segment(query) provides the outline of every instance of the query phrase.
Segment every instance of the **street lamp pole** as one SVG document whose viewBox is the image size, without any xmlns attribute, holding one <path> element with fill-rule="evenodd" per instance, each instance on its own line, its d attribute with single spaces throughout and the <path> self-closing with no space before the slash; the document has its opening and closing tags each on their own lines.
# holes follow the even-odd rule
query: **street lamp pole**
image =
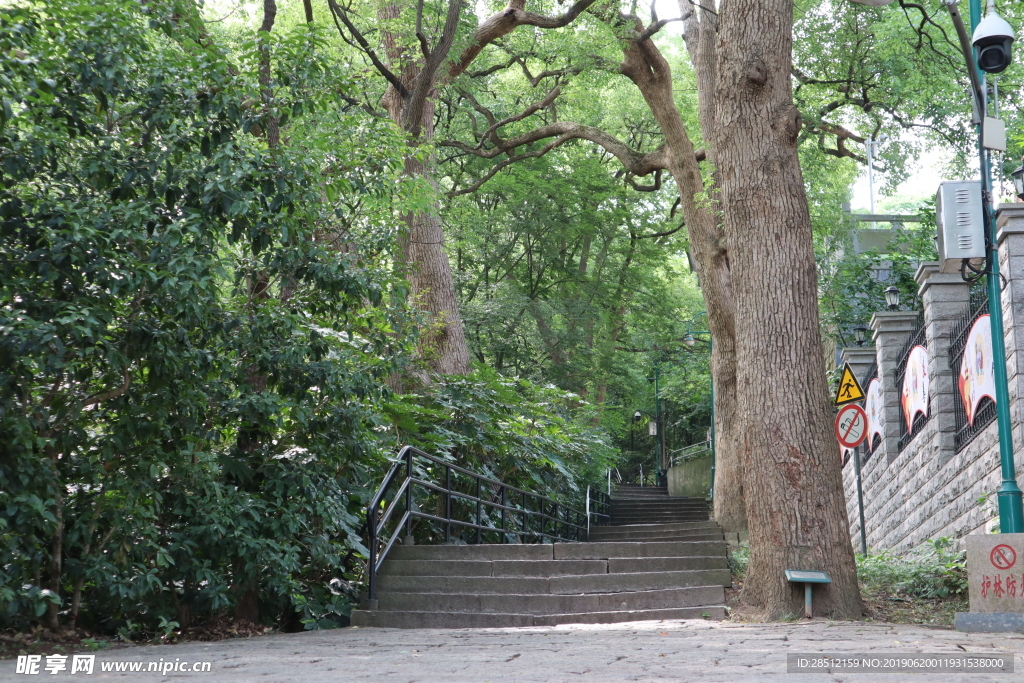
<svg viewBox="0 0 1024 683">
<path fill-rule="evenodd" d="M 987 107 L 987 94 L 984 75 L 977 69 L 976 52 L 971 45 L 956 5 L 956 0 L 944 0 L 954 22 L 968 68 L 977 107 L 977 130 L 987 257 L 986 280 L 993 351 L 993 365 L 996 395 L 997 422 L 1000 450 L 1002 482 L 997 495 L 1001 533 L 1024 533 L 1024 506 L 1022 502 L 1022 492 L 1016 481 L 1008 387 L 995 217 L 992 205 L 992 182 L 989 156 L 983 140 L 983 125 Z M 981 0 L 969 0 L 969 14 L 972 33 L 981 21 Z"/>
</svg>

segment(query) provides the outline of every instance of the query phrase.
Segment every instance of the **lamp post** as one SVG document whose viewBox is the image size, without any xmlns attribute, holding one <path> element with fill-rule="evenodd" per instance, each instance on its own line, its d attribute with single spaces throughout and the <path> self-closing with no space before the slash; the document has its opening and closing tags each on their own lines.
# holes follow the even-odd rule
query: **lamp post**
<svg viewBox="0 0 1024 683">
<path fill-rule="evenodd" d="M 900 299 L 900 291 L 894 286 L 889 286 L 884 292 L 886 304 L 890 311 L 894 311 L 898 310 Z"/>
<path fill-rule="evenodd" d="M 863 326 L 858 326 L 853 329 L 856 343 L 858 347 L 862 347 L 864 345 L 867 328 Z"/>
<path fill-rule="evenodd" d="M 1010 173 L 1012 179 L 1014 184 L 1015 193 L 1019 200 L 1024 200 L 1024 162 L 1022 165 Z"/>
<path fill-rule="evenodd" d="M 984 144 L 984 122 L 987 112 L 987 92 L 984 75 L 979 72 L 978 54 L 982 55 L 980 67 L 987 72 L 999 73 L 1009 63 L 1011 38 L 995 43 L 985 30 L 979 31 L 979 24 L 985 23 L 990 34 L 995 27 L 996 33 L 1011 27 L 996 14 L 994 0 L 989 0 L 986 17 L 982 21 L 980 0 L 969 0 L 970 21 L 974 45 L 973 49 L 957 5 L 957 0 L 944 0 L 956 28 L 963 55 L 968 68 L 977 114 L 978 147 L 981 177 L 983 217 L 986 237 L 986 274 L 993 353 L 993 365 L 1002 480 L 997 496 L 1002 533 L 1024 533 L 1024 508 L 1021 490 L 1016 481 L 1009 400 L 995 218 L 992 206 L 992 180 L 988 151 Z"/>
<path fill-rule="evenodd" d="M 633 416 L 633 422 L 639 422 L 644 414 L 652 418 L 649 424 L 649 436 L 655 436 L 656 459 L 659 473 L 656 485 L 660 485 L 660 480 L 665 476 L 661 467 L 661 459 L 664 452 L 662 441 L 664 437 L 664 430 L 660 428 L 660 417 L 659 404 L 657 398 L 657 366 L 655 366 L 655 383 L 656 387 L 655 414 L 648 413 L 648 411 L 636 410 Z M 642 465 L 640 471 L 640 485 L 643 486 Z"/>
</svg>

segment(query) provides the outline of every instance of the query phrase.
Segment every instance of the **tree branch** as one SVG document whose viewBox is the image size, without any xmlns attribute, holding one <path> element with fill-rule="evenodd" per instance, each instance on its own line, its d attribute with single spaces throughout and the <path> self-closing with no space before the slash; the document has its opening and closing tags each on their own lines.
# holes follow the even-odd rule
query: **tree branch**
<svg viewBox="0 0 1024 683">
<path fill-rule="evenodd" d="M 87 398 L 84 402 L 82 407 L 85 408 L 119 396 L 125 393 L 128 389 L 130 385 L 132 376 L 129 369 L 125 368 L 123 372 L 123 382 L 121 386 L 110 391 L 95 394 Z"/>
<path fill-rule="evenodd" d="M 356 41 L 362 50 L 369 58 L 378 71 L 398 92 L 403 98 L 408 98 L 410 93 L 400 79 L 383 64 L 365 38 L 356 28 L 348 18 L 346 13 L 337 5 L 336 0 L 327 0 L 336 25 L 343 38 L 346 38 L 337 20 L 340 19 Z"/>
<path fill-rule="evenodd" d="M 410 132 L 414 137 L 418 137 L 422 116 L 429 93 L 435 87 L 435 76 L 437 71 L 447 58 L 453 43 L 461 12 L 463 0 L 449 0 L 446 18 L 441 35 L 433 50 L 426 55 L 425 62 L 415 82 L 415 89 L 403 111 L 403 129 Z M 426 47 L 426 40 L 422 39 L 422 46 Z"/>
<path fill-rule="evenodd" d="M 459 59 L 453 63 L 446 80 L 450 81 L 462 74 L 476 57 L 488 44 L 509 33 L 519 26 L 526 25 L 544 29 L 551 29 L 564 27 L 573 21 L 597 0 L 578 0 L 563 14 L 557 17 L 549 17 L 525 11 L 525 0 L 509 0 L 509 5 L 504 9 L 490 16 L 479 25 L 472 43 L 463 52 Z"/>
</svg>

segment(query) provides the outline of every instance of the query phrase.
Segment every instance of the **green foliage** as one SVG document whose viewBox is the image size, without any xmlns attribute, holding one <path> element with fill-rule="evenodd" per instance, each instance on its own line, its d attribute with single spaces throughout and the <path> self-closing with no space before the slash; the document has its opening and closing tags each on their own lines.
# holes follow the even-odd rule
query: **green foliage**
<svg viewBox="0 0 1024 683">
<path fill-rule="evenodd" d="M 742 581 L 746 573 L 750 558 L 750 554 L 749 543 L 730 547 L 728 555 L 728 565 L 733 576 L 736 581 Z"/>
<path fill-rule="evenodd" d="M 867 325 L 873 313 L 886 310 L 884 290 L 892 284 L 900 291 L 900 308 L 904 310 L 920 310 L 921 305 L 914 276 L 919 263 L 937 259 L 933 238 L 936 229 L 934 201 L 930 200 L 921 205 L 917 213 L 923 219 L 918 223 L 909 223 L 895 233 L 889 244 L 889 253 L 883 254 L 871 251 L 859 255 L 854 253 L 852 227 L 829 242 L 830 251 L 819 258 L 819 276 L 821 283 L 821 301 L 823 322 L 835 342 L 843 346 L 850 346 L 853 342 L 852 329 L 859 325 Z"/>
<path fill-rule="evenodd" d="M 931 599 L 964 596 L 967 590 L 967 577 L 964 552 L 954 550 L 952 540 L 944 537 L 924 543 L 906 556 L 899 556 L 889 551 L 866 556 L 857 555 L 857 573 L 862 586 L 868 591 L 909 598 Z"/>
<path fill-rule="evenodd" d="M 417 394 L 392 396 L 384 380 L 410 367 L 417 320 L 406 308 L 407 285 L 390 274 L 399 215 L 432 202 L 432 190 L 403 178 L 404 139 L 386 122 L 345 112 L 346 94 L 357 87 L 330 64 L 320 31 L 304 26 L 254 38 L 210 37 L 188 5 L 121 1 L 103 4 L 73 3 L 40 10 L 0 9 L 0 46 L 5 114 L 0 131 L 0 443 L 0 627 L 71 623 L 132 639 L 169 640 L 176 629 L 234 610 L 292 629 L 327 629 L 343 624 L 362 585 L 363 509 L 385 470 L 390 449 L 409 441 L 516 484 L 578 500 L 580 487 L 606 467 L 613 453 L 587 407 L 565 392 L 481 370 L 468 378 L 437 379 Z M 270 84 L 259 81 L 263 51 L 272 54 Z M 282 129 L 281 143 L 271 146 L 264 133 L 274 119 Z"/>
<path fill-rule="evenodd" d="M 388 276 L 384 244 L 394 237 L 387 225 L 402 202 L 400 139 L 387 127 L 332 114 L 331 130 L 345 134 L 326 148 L 304 129 L 349 86 L 324 65 L 319 34 L 304 29 L 274 38 L 274 96 L 261 105 L 257 46 L 251 41 L 232 54 L 192 42 L 170 5 L 124 2 L 71 4 L 38 12 L 20 8 L 0 10 L 0 45 L 6 113 L 0 141 L 0 440 L 6 448 L 0 471 L 0 624 L 22 627 L 39 619 L 53 602 L 84 625 L 167 636 L 169 624 L 226 610 L 253 592 L 270 619 L 315 602 L 332 605 L 334 580 L 351 601 L 364 488 L 385 464 L 382 445 L 373 428 L 383 378 L 395 370 L 408 317 L 388 299 L 402 288 Z M 290 129 L 291 142 L 271 150 L 259 135 L 273 116 Z M 59 574 L 49 568 L 55 547 L 64 555 Z M 336 240 L 348 239 L 353 249 L 337 251 Z"/>
<path fill-rule="evenodd" d="M 413 445 L 429 453 L 447 454 L 453 462 L 512 486 L 565 498 L 578 505 L 580 488 L 592 481 L 600 481 L 616 454 L 603 431 L 592 424 L 592 411 L 574 394 L 550 386 L 541 386 L 521 378 L 507 378 L 485 367 L 478 367 L 470 376 L 449 378 L 435 383 L 419 394 L 391 396 L 383 408 L 395 425 L 395 443 Z"/>
</svg>

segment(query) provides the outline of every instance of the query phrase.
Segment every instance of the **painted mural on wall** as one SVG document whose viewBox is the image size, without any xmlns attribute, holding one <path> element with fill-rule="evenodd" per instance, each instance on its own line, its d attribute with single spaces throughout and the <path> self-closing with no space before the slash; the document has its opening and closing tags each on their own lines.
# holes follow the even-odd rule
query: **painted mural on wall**
<svg viewBox="0 0 1024 683">
<path fill-rule="evenodd" d="M 870 451 L 876 435 L 881 437 L 882 433 L 882 428 L 883 398 L 881 384 L 877 376 L 869 382 L 866 394 L 865 408 L 868 418 L 868 436 L 866 442 Z"/>
<path fill-rule="evenodd" d="M 927 367 L 928 361 L 928 353 L 925 347 L 918 345 L 913 348 L 908 356 L 901 395 L 901 404 L 908 433 L 912 431 L 914 419 L 918 411 L 927 417 L 928 408 L 929 392 Z"/>
<path fill-rule="evenodd" d="M 995 388 L 991 331 L 989 314 L 978 316 L 971 329 L 963 352 L 958 380 L 958 389 L 969 423 L 972 424 L 979 404 L 985 396 L 995 402 Z"/>
</svg>

